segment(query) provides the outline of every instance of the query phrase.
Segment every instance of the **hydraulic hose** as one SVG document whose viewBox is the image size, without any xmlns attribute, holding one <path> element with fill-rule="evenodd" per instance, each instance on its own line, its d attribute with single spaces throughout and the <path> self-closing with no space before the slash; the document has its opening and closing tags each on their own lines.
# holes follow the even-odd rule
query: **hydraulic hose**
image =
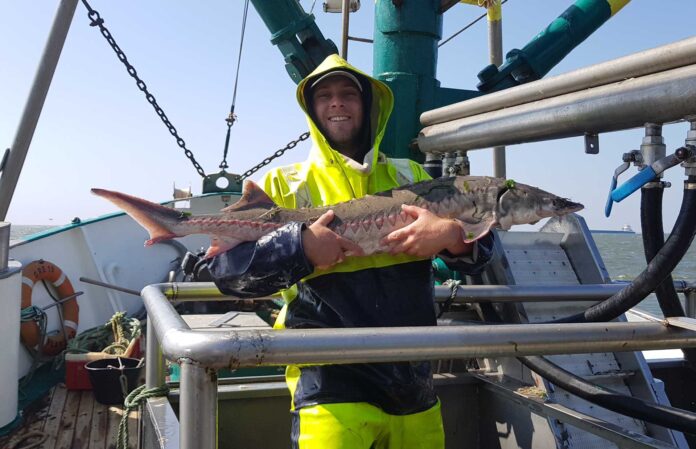
<svg viewBox="0 0 696 449">
<path fill-rule="evenodd" d="M 649 263 L 656 255 L 664 244 L 664 232 L 662 216 L 662 202 L 664 190 L 663 187 L 641 188 L 641 221 L 642 237 L 646 262 Z M 684 312 L 673 284 L 671 273 L 656 287 L 655 292 L 661 310 L 665 317 L 684 316 Z"/>
<path fill-rule="evenodd" d="M 545 379 L 572 394 L 614 412 L 679 431 L 696 435 L 696 413 L 672 407 L 649 403 L 641 399 L 626 395 L 591 383 L 581 378 L 540 356 L 516 357 L 521 363 Z M 486 304 L 490 307 L 481 310 L 483 319 L 499 324 L 503 321 L 492 305 Z"/>
<path fill-rule="evenodd" d="M 518 357 L 520 362 L 552 383 L 577 396 L 607 409 L 631 417 L 690 434 L 696 435 L 696 414 L 688 411 L 662 405 L 648 403 L 640 399 L 624 395 L 609 389 L 597 386 L 567 371 L 539 356 Z"/>
<path fill-rule="evenodd" d="M 660 250 L 664 243 L 664 231 L 662 217 L 662 203 L 664 188 L 659 187 L 641 189 L 641 219 L 642 237 L 646 262 L 650 262 Z M 684 310 L 674 287 L 672 276 L 668 275 L 666 279 L 656 287 L 655 292 L 661 311 L 665 317 L 685 316 Z M 687 363 L 692 367 L 696 366 L 696 348 L 682 348 Z"/>
<path fill-rule="evenodd" d="M 696 176 L 690 176 L 685 183 L 684 194 L 680 211 L 674 227 L 668 239 L 651 260 L 645 270 L 638 275 L 631 284 L 604 301 L 589 308 L 583 312 L 575 315 L 550 321 L 554 323 L 567 322 L 594 322 L 609 321 L 619 316 L 636 305 L 657 288 L 671 273 L 683 257 L 690 246 L 696 231 Z"/>
</svg>

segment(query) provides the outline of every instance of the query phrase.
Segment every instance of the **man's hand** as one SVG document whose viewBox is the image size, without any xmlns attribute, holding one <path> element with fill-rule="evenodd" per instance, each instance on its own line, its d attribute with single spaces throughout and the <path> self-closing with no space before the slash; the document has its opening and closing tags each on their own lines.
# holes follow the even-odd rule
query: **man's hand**
<svg viewBox="0 0 696 449">
<path fill-rule="evenodd" d="M 415 221 L 401 229 L 392 232 L 382 239 L 381 244 L 388 248 L 388 252 L 394 255 L 401 253 L 419 257 L 431 257 L 447 249 L 452 255 L 463 255 L 471 253 L 474 243 L 464 243 L 462 228 L 460 222 L 452 219 L 440 218 L 426 209 L 415 206 L 403 205 L 402 210 L 411 216 Z"/>
<path fill-rule="evenodd" d="M 340 236 L 327 227 L 334 217 L 334 212 L 330 209 L 320 217 L 306 229 L 302 233 L 303 244 L 305 255 L 311 264 L 318 269 L 325 269 L 344 261 L 347 256 L 360 256 L 364 254 L 362 248 L 355 243 L 347 239 Z"/>
</svg>

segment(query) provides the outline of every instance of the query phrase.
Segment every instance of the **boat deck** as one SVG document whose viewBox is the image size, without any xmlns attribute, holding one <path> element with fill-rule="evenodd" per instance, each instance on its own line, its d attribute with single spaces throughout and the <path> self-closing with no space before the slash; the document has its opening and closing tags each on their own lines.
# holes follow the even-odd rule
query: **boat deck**
<svg viewBox="0 0 696 449">
<path fill-rule="evenodd" d="M 116 437 L 123 410 L 120 406 L 106 406 L 95 401 L 92 391 L 69 391 L 61 384 L 52 389 L 50 393 L 36 406 L 29 410 L 25 417 L 25 424 L 7 437 L 0 438 L 0 447 L 10 449 L 21 449 L 39 447 L 43 449 L 110 449 L 116 447 Z M 133 449 L 138 447 L 138 429 L 139 411 L 131 411 L 128 420 L 129 439 L 128 447 Z"/>
</svg>

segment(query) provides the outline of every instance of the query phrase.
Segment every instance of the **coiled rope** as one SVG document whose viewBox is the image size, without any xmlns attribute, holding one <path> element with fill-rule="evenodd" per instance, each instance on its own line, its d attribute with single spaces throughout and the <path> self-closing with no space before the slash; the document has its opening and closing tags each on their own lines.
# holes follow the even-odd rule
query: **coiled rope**
<svg viewBox="0 0 696 449">
<path fill-rule="evenodd" d="M 156 387 L 148 389 L 146 385 L 143 385 L 133 390 L 125 399 L 124 402 L 123 414 L 119 426 L 117 437 L 117 449 L 128 449 L 128 417 L 131 411 L 137 410 L 142 402 L 150 398 L 164 396 L 168 395 L 170 389 L 166 386 Z"/>
</svg>

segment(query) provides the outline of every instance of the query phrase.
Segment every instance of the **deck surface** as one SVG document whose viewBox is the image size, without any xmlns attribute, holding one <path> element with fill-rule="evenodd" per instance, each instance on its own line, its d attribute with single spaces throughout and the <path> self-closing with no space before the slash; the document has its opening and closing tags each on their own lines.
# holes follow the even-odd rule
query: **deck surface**
<svg viewBox="0 0 696 449">
<path fill-rule="evenodd" d="M 116 449 L 116 438 L 123 411 L 121 407 L 102 405 L 95 401 L 92 391 L 69 391 L 61 384 L 53 388 L 41 404 L 29 409 L 25 417 L 25 424 L 7 437 L 0 438 L 0 448 L 13 449 L 41 448 L 46 449 Z M 129 439 L 128 444 L 129 449 L 136 449 L 138 445 L 138 427 L 139 411 L 132 411 L 128 418 Z"/>
</svg>

